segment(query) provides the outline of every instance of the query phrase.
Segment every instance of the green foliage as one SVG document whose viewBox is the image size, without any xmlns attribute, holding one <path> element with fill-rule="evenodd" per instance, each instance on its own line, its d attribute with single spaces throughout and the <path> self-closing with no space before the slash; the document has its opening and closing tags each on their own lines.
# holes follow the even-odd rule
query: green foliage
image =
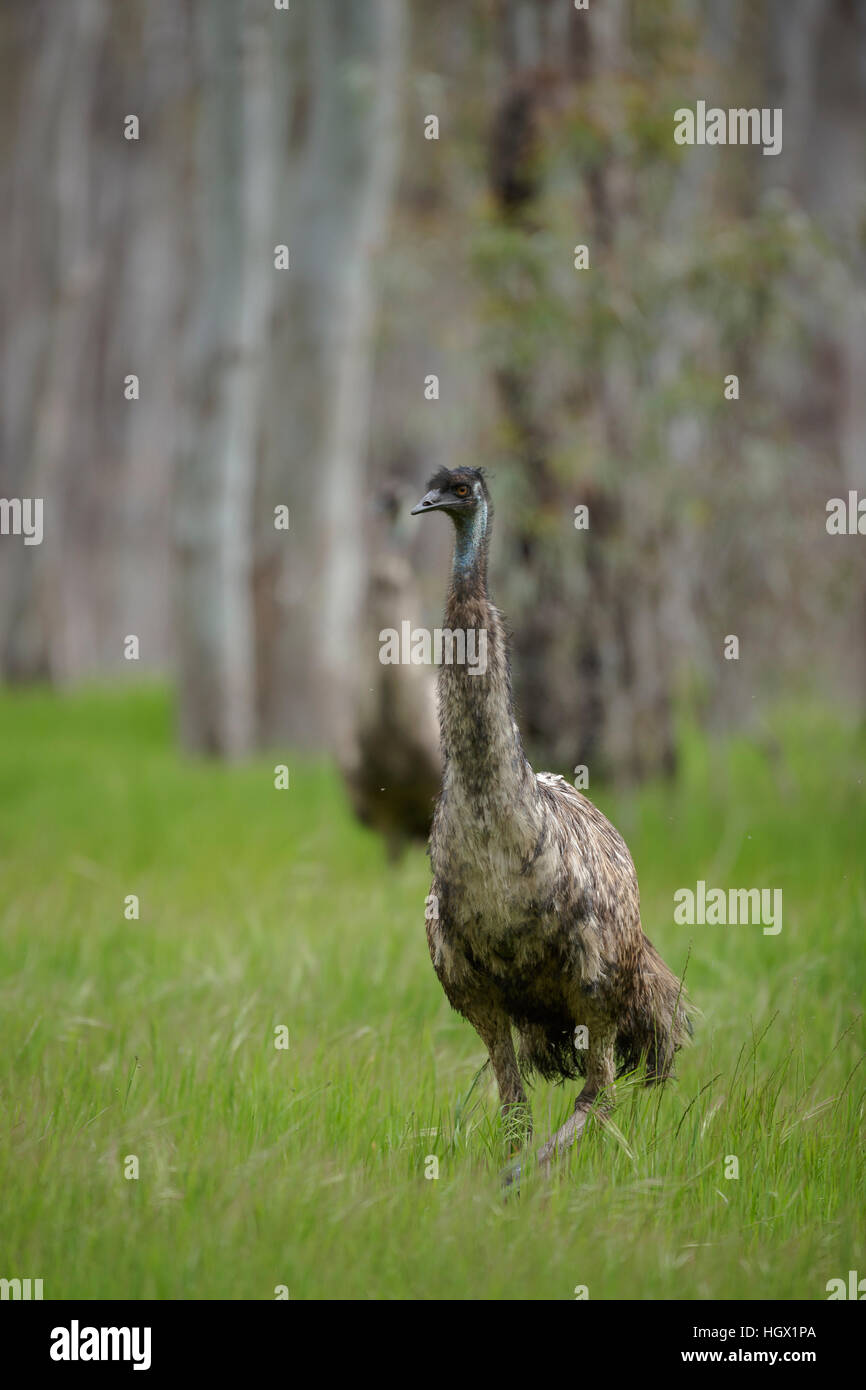
<svg viewBox="0 0 866 1390">
<path fill-rule="evenodd" d="M 528 1165 L 519 1196 L 502 1197 L 503 1136 L 482 1048 L 470 1027 L 448 1009 L 427 959 L 423 921 L 429 866 L 420 850 L 391 871 L 378 840 L 353 823 L 332 769 L 290 756 L 291 790 L 275 792 L 271 761 L 233 769 L 182 762 L 171 749 L 169 708 L 161 693 L 3 696 L 0 771 L 0 990 L 5 1033 L 0 1069 L 3 1276 L 43 1277 L 46 1297 L 270 1298 L 280 1283 L 296 1298 L 568 1298 L 584 1283 L 592 1298 L 825 1297 L 826 1281 L 864 1263 L 863 1038 L 864 740 L 819 712 L 780 714 L 773 743 L 714 746 L 685 729 L 679 781 L 613 800 L 590 789 L 628 838 L 639 870 L 646 928 L 672 967 L 682 971 L 703 1015 L 673 1084 L 659 1092 L 620 1082 L 613 1124 L 596 1126 L 549 1186 Z M 722 885 L 783 887 L 784 928 L 775 938 L 754 927 L 673 926 L 672 892 L 701 879 Z M 538 1141 L 570 1111 L 571 1089 L 540 1086 L 532 1094 Z M 128 893 L 140 895 L 141 920 L 123 918 Z M 139 1156 L 139 1180 L 122 1176 L 127 1154 Z M 289 1050 L 274 1049 L 274 1028 L 289 1028 Z M 439 1158 L 439 1180 L 424 1180 L 427 1155 Z M 739 1157 L 739 1179 L 723 1176 L 729 1154 Z"/>
</svg>

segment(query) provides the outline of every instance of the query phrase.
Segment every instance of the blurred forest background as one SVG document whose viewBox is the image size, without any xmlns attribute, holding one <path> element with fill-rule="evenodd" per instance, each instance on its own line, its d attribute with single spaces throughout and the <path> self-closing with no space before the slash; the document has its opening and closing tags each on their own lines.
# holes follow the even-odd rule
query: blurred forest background
<svg viewBox="0 0 866 1390">
<path fill-rule="evenodd" d="M 827 500 L 866 490 L 866 7 L 864 0 L 560 0 L 186 0 L 3 0 L 0 20 L 0 531 L 16 498 L 44 498 L 43 543 L 0 533 L 0 1275 L 43 1278 L 49 1298 L 572 1298 L 578 1285 L 603 1298 L 820 1298 L 862 1260 L 866 1203 L 863 928 L 866 917 L 866 535 L 828 535 Z M 507 1136 L 479 1040 L 436 985 L 422 931 L 430 868 L 420 846 L 384 871 L 383 844 L 354 821 L 345 793 L 396 859 L 407 833 L 423 836 L 439 777 L 431 668 L 379 664 L 379 630 L 441 623 L 451 526 L 408 516 L 436 468 L 485 465 L 496 505 L 490 589 L 511 624 L 518 717 L 533 764 L 572 776 L 585 763 L 591 796 L 625 835 L 639 873 L 643 923 L 702 1014 L 664 1092 L 619 1079 L 616 1120 L 593 1126 L 552 1185 L 527 1174 L 519 1204 L 498 1199 Z M 783 148 L 676 145 L 674 111 L 696 104 L 783 110 Z M 784 931 L 674 920 L 677 889 L 701 881 L 784 893 Z M 573 1109 L 572 1089 L 540 1081 L 532 1093 L 537 1134 L 550 1134 Z"/>
<path fill-rule="evenodd" d="M 866 483 L 866 7 L 854 0 L 598 0 L 579 12 L 568 0 L 296 1 L 285 11 L 264 0 L 7 0 L 0 15 L 2 413 L 0 497 L 44 497 L 44 543 L 0 540 L 0 675 L 9 684 L 169 676 L 177 686 L 179 735 L 186 749 L 230 757 L 279 743 L 338 752 L 351 739 L 379 626 L 440 619 L 450 527 L 412 522 L 406 514 L 437 466 L 486 465 L 498 510 L 491 589 L 513 628 L 517 703 L 530 754 L 544 765 L 631 781 L 674 766 L 679 709 L 708 727 L 760 725 L 779 692 L 812 690 L 861 711 L 866 695 L 866 576 L 859 539 L 827 535 L 826 502 Z M 783 108 L 783 152 L 675 145 L 673 111 L 695 103 Z M 387 624 L 367 610 L 379 564 L 391 560 Z M 726 634 L 740 637 L 740 662 L 722 659 Z M 126 635 L 139 636 L 140 661 L 125 660 Z M 575 529 L 574 507 L 589 506 L 589 529 Z M 727 375 L 739 376 L 739 400 L 724 398 Z M 574 268 L 576 245 L 588 246 L 589 269 Z M 289 508 L 289 529 L 274 526 L 277 508 Z"/>
</svg>

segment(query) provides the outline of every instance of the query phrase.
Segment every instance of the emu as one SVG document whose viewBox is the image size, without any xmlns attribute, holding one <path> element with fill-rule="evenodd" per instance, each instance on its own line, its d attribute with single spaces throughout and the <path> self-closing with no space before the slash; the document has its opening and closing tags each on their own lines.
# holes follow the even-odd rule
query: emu
<svg viewBox="0 0 866 1390">
<path fill-rule="evenodd" d="M 543 1167 L 578 1140 L 594 1102 L 611 1103 L 614 1077 L 645 1062 L 647 1085 L 664 1081 L 691 1025 L 678 982 L 642 931 L 636 873 L 625 841 L 591 802 L 557 775 L 533 772 L 525 755 L 514 715 L 507 640 L 503 620 L 488 594 L 487 570 L 493 511 L 483 469 L 438 470 L 412 515 L 444 510 L 455 527 L 455 543 L 444 626 L 487 631 L 487 669 L 482 676 L 458 665 L 443 665 L 437 682 L 444 779 L 434 814 L 429 849 L 434 877 L 427 912 L 427 940 L 434 968 L 451 1005 L 473 1025 L 489 1053 L 504 1116 L 515 1131 L 531 1136 L 531 1116 L 523 1083 L 536 1073 L 547 1079 L 585 1077 L 572 1115 L 538 1152 Z M 576 1046 L 576 1028 L 585 1027 L 588 1047 Z"/>
<path fill-rule="evenodd" d="M 434 682 L 428 667 L 403 664 L 386 666 L 379 658 L 379 632 L 417 614 L 420 604 L 397 518 L 402 494 L 397 481 L 388 481 L 378 492 L 374 556 L 368 580 L 364 614 L 364 650 L 368 655 L 360 670 L 354 725 L 338 751 L 338 760 L 352 805 L 360 821 L 383 835 L 389 862 L 397 862 L 412 839 L 427 841 L 442 771 L 437 724 Z"/>
</svg>

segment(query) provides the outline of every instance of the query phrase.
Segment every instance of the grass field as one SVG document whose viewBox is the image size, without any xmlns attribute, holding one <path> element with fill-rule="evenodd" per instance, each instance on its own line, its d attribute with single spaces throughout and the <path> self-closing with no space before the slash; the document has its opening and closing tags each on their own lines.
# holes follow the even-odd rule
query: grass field
<svg viewBox="0 0 866 1390">
<path fill-rule="evenodd" d="M 185 763 L 173 749 L 168 698 L 149 692 L 0 698 L 0 987 L 3 1024 L 0 1060 L 0 1277 L 43 1278 L 45 1298 L 272 1298 L 281 1284 L 293 1299 L 571 1299 L 585 1285 L 591 1299 L 824 1298 L 827 1280 L 866 1270 L 863 1118 L 866 1077 L 862 1015 L 866 950 L 866 742 L 822 712 L 779 717 L 774 731 L 781 751 L 772 757 L 743 740 L 716 747 L 687 735 L 679 781 L 620 798 L 589 790 L 627 838 L 639 871 L 645 928 L 672 967 L 682 972 L 691 945 L 686 984 L 703 1014 L 674 1082 L 657 1092 L 621 1083 L 613 1125 L 592 1123 L 582 1145 L 550 1183 L 529 1168 L 519 1196 L 504 1201 L 497 1179 L 504 1155 L 495 1097 L 478 1038 L 447 1005 L 428 959 L 423 926 L 429 864 L 420 848 L 390 870 L 378 841 L 353 823 L 331 768 L 292 756 L 290 790 L 273 789 L 273 759 L 236 769 Z M 701 879 L 713 886 L 782 888 L 784 928 L 674 925 L 673 892 Z M 570 1111 L 575 1088 L 536 1085 L 532 1097 L 539 1140 Z M 124 918 L 126 895 L 140 896 L 140 920 Z M 289 1029 L 289 1049 L 273 1046 L 278 1025 Z M 725 1177 L 728 1155 L 739 1159 L 739 1178 Z M 124 1177 L 130 1154 L 138 1158 L 139 1178 Z"/>
</svg>

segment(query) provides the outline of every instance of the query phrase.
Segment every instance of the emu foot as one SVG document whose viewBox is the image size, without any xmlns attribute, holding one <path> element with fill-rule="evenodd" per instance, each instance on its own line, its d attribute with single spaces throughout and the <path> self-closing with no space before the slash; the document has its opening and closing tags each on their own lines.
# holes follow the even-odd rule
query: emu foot
<svg viewBox="0 0 866 1390">
<path fill-rule="evenodd" d="M 580 1141 L 591 1113 L 600 1121 L 614 1107 L 609 1103 L 596 1104 L 597 1099 L 578 1097 L 572 1114 L 539 1151 L 537 1157 L 539 1168 L 544 1172 L 549 1174 L 554 1159 L 561 1157 L 572 1147 Z"/>
<path fill-rule="evenodd" d="M 523 1161 L 519 1156 L 512 1159 L 500 1172 L 500 1184 L 505 1198 L 520 1196 L 520 1185 L 523 1169 Z"/>
</svg>

